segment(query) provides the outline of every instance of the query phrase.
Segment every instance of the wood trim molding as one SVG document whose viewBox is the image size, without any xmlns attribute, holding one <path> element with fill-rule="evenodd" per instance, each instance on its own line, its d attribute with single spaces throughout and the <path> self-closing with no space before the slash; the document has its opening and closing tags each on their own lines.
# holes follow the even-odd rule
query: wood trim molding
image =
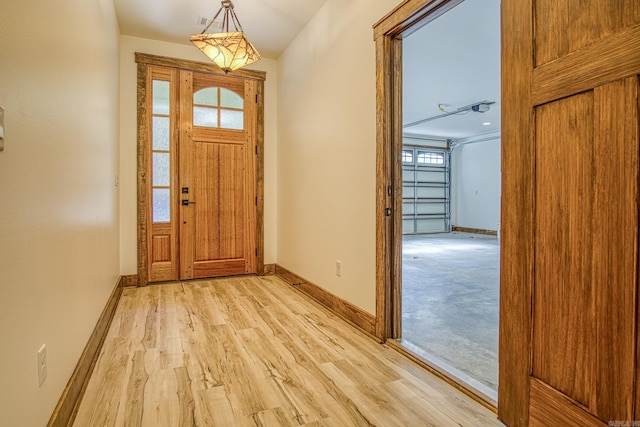
<svg viewBox="0 0 640 427">
<path fill-rule="evenodd" d="M 138 285 L 138 276 L 134 274 L 135 275 L 125 275 L 120 278 L 121 287 L 134 287 Z"/>
<path fill-rule="evenodd" d="M 534 225 L 535 199 L 534 195 L 535 155 L 533 116 L 531 112 L 533 54 L 533 7 L 531 1 L 503 0 L 501 24 L 502 140 L 501 148 L 502 170 L 501 242 L 499 332 L 498 419 L 510 426 L 527 426 L 529 421 L 529 381 L 531 357 L 532 322 L 531 318 L 534 269 Z"/>
<path fill-rule="evenodd" d="M 142 64 L 160 66 L 164 67 L 182 69 L 205 72 L 222 75 L 230 77 L 238 77 L 266 81 L 266 72 L 246 69 L 240 69 L 226 73 L 212 62 L 203 62 L 167 57 L 136 52 L 135 55 L 135 63 Z"/>
<path fill-rule="evenodd" d="M 493 236 L 497 236 L 497 230 L 492 230 L 473 228 L 456 226 L 452 226 L 452 231 L 462 232 L 469 233 L 487 235 Z"/>
<path fill-rule="evenodd" d="M 392 122 L 390 116 L 392 108 L 389 104 L 391 100 L 391 80 L 392 58 L 390 54 L 392 44 L 398 42 L 394 39 L 389 37 L 381 37 L 376 40 L 376 146 L 376 244 L 376 320 L 375 335 L 383 343 L 390 334 L 391 292 L 391 234 L 390 229 L 392 225 L 390 219 L 385 212 L 393 204 L 393 198 L 388 191 L 393 181 L 391 170 L 391 127 L 384 124 Z"/>
<path fill-rule="evenodd" d="M 396 7 L 373 26 L 374 30 L 374 39 L 378 39 L 380 36 L 389 35 L 396 36 L 402 34 L 405 36 L 418 29 L 445 13 L 463 1 L 464 0 L 406 0 Z"/>
<path fill-rule="evenodd" d="M 147 65 L 142 63 L 138 63 L 137 72 L 137 185 L 137 273 L 139 286 L 145 286 L 148 282 L 148 225 L 147 213 L 148 209 L 146 176 L 147 174 L 147 157 L 145 151 L 146 147 L 145 142 L 147 138 L 147 76 Z"/>
<path fill-rule="evenodd" d="M 275 275 L 276 265 L 277 264 L 264 264 L 263 274 L 261 275 L 265 276 L 270 275 Z"/>
<path fill-rule="evenodd" d="M 375 336 L 375 320 L 374 316 L 314 284 L 309 282 L 292 272 L 276 264 L 275 267 L 275 275 L 307 295 L 335 314 L 353 324 L 365 332 L 370 335 Z"/>
<path fill-rule="evenodd" d="M 256 85 L 257 96 L 256 115 L 256 164 L 255 168 L 256 178 L 256 195 L 257 199 L 256 214 L 256 227 L 257 271 L 258 275 L 265 275 L 264 254 L 264 80 L 259 80 Z"/>
<path fill-rule="evenodd" d="M 406 0 L 373 26 L 376 54 L 376 169 L 376 335 L 383 343 L 386 339 L 399 336 L 401 328 L 400 302 L 401 298 L 401 245 L 402 239 L 401 226 L 401 164 L 397 161 L 402 145 L 402 37 L 427 24 L 462 2 L 462 0 Z M 387 216 L 389 208 L 392 216 Z"/>
<path fill-rule="evenodd" d="M 132 276 L 121 276 L 117 282 L 78 361 L 74 370 L 56 406 L 48 423 L 48 427 L 61 427 L 71 425 L 76 415 L 77 410 L 98 358 L 121 296 L 124 284 L 130 282 Z"/>
</svg>

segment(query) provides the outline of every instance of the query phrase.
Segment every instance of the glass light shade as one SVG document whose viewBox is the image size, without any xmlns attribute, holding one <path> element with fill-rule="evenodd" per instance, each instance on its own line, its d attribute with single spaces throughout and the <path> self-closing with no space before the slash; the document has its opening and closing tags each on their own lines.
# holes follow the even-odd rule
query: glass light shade
<svg viewBox="0 0 640 427">
<path fill-rule="evenodd" d="M 244 35 L 243 31 L 237 31 L 233 32 L 226 32 L 192 35 L 189 40 L 226 73 L 233 70 L 243 67 L 260 59 L 258 52 L 251 43 Z"/>
</svg>

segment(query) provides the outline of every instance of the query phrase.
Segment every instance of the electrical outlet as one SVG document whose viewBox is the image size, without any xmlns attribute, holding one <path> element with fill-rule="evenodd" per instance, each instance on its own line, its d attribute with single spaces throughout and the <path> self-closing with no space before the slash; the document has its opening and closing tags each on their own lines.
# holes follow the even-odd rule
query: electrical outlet
<svg viewBox="0 0 640 427">
<path fill-rule="evenodd" d="M 43 344 L 41 348 L 37 351 L 38 369 L 38 376 L 39 386 L 42 386 L 47 376 L 47 361 L 46 344 Z"/>
<path fill-rule="evenodd" d="M 336 276 L 341 277 L 342 271 L 342 262 L 338 260 L 336 260 L 335 268 L 336 272 Z"/>
</svg>

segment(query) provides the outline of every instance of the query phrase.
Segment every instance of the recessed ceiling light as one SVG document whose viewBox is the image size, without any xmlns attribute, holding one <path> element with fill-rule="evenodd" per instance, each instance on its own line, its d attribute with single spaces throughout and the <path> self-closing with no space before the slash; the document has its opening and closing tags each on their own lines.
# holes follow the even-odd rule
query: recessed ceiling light
<svg viewBox="0 0 640 427">
<path fill-rule="evenodd" d="M 491 122 L 484 122 L 483 124 L 484 126 L 488 126 L 491 125 Z"/>
</svg>

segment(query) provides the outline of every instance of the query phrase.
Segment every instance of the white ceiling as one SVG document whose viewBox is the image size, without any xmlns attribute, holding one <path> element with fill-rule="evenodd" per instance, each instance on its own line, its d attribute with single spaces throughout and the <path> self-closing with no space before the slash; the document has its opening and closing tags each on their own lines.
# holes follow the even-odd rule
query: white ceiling
<svg viewBox="0 0 640 427">
<path fill-rule="evenodd" d="M 441 118 L 404 129 L 405 133 L 461 140 L 483 134 L 500 132 L 500 0 L 466 0 L 459 5 L 403 40 L 403 123 L 409 123 L 442 114 L 437 104 L 449 104 L 444 110 L 449 111 L 485 100 L 495 102 L 486 113 L 470 112 Z M 492 123 L 485 127 L 484 122 Z"/>
<path fill-rule="evenodd" d="M 205 27 L 199 24 L 200 17 L 213 18 L 221 6 L 220 0 L 114 0 L 121 33 L 127 35 L 184 44 L 190 44 L 188 39 L 190 35 L 200 33 Z M 275 59 L 280 55 L 300 31 L 324 4 L 327 0 L 233 0 L 235 11 L 246 35 L 262 56 Z"/>
<path fill-rule="evenodd" d="M 486 100 L 495 102 L 486 113 L 469 112 L 463 115 L 454 115 L 404 129 L 406 133 L 458 139 L 463 139 L 481 134 L 500 132 L 500 21 L 500 0 L 467 0 L 403 40 L 403 102 L 404 124 L 441 114 L 437 104 L 449 104 L 448 110 Z M 212 18 L 220 7 L 220 0 L 114 0 L 121 34 L 189 45 L 188 36 L 201 32 L 204 26 L 199 23 L 201 17 Z M 248 37 L 263 57 L 276 59 L 324 4 L 327 0 L 233 0 L 236 13 Z M 491 122 L 490 126 L 482 126 L 483 122 Z"/>
</svg>

